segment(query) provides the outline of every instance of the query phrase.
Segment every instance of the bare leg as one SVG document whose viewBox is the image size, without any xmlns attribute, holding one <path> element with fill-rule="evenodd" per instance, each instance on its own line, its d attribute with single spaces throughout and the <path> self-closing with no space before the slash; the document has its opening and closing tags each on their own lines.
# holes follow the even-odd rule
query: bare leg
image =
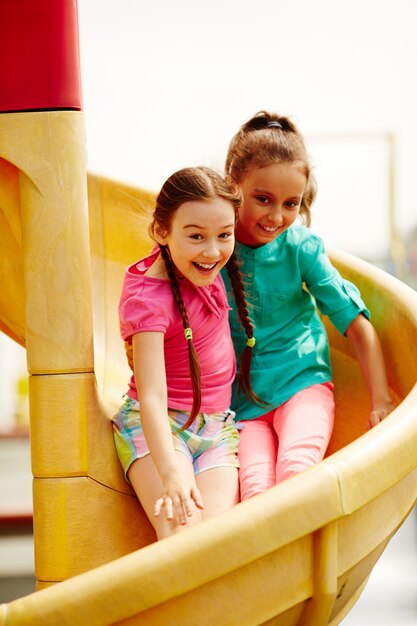
<svg viewBox="0 0 417 626">
<path fill-rule="evenodd" d="M 216 467 L 202 472 L 196 476 L 197 485 L 201 492 L 205 508 L 201 511 L 203 519 L 207 519 L 223 512 L 233 507 L 239 501 L 238 468 L 230 467 Z"/>
<path fill-rule="evenodd" d="M 179 524 L 176 519 L 169 521 L 166 517 L 164 508 L 157 518 L 154 514 L 154 506 L 157 499 L 161 497 L 162 493 L 162 483 L 158 472 L 150 454 L 134 461 L 128 471 L 128 477 L 142 505 L 145 512 L 154 528 L 159 539 L 169 536 L 201 521 L 201 512 L 192 502 L 193 512 L 192 517 L 187 518 L 187 525 Z M 178 461 L 184 473 L 189 473 L 193 476 L 193 468 L 188 458 L 181 452 L 177 451 Z"/>
</svg>

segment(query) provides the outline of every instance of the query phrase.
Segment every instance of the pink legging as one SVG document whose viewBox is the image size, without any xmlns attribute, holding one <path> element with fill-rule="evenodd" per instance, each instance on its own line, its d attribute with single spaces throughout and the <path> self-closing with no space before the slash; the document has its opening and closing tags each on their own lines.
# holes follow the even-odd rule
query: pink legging
<svg viewBox="0 0 417 626">
<path fill-rule="evenodd" d="M 239 454 L 240 469 L 239 474 L 241 497 L 242 501 L 262 492 L 271 487 L 319 462 L 323 459 L 333 430 L 334 412 L 333 383 L 315 384 L 300 391 L 282 405 L 257 419 L 245 421 L 240 435 Z"/>
</svg>

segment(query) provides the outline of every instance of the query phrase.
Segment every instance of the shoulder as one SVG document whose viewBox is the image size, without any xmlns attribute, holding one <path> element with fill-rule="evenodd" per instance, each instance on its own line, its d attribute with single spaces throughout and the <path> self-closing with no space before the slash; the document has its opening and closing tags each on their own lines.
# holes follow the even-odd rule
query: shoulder
<svg viewBox="0 0 417 626">
<path fill-rule="evenodd" d="M 125 281 L 119 305 L 119 318 L 122 335 L 125 339 L 140 331 L 150 330 L 164 332 L 166 331 L 172 322 L 173 298 L 171 293 L 169 281 L 150 278 L 136 275 L 134 280 L 130 277 Z"/>
<path fill-rule="evenodd" d="M 122 288 L 119 305 L 119 309 L 120 313 L 129 316 L 134 314 L 138 316 L 147 309 L 151 310 L 155 313 L 166 309 L 167 303 L 171 301 L 172 297 L 169 280 L 148 276 L 148 270 L 153 264 L 152 254 L 150 256 L 140 260 L 132 264 L 126 268 Z"/>
<path fill-rule="evenodd" d="M 156 279 L 161 279 L 161 283 L 168 282 L 164 263 L 161 257 L 160 250 L 155 245 L 149 254 L 128 266 L 125 271 L 124 282 L 124 288 L 128 288 L 148 284 L 147 278 Z M 154 288 L 159 283 L 155 280 Z"/>
<path fill-rule="evenodd" d="M 148 264 L 145 271 L 145 276 L 152 278 L 155 278 L 168 281 L 169 279 L 166 267 L 163 259 L 160 254 L 152 261 L 154 262 Z"/>
<path fill-rule="evenodd" d="M 301 256 L 311 257 L 315 257 L 318 255 L 325 254 L 325 246 L 321 237 L 306 227 L 302 226 L 294 226 L 287 230 L 287 243 L 298 251 Z"/>
<path fill-rule="evenodd" d="M 296 247 L 300 247 L 305 250 L 321 248 L 324 248 L 323 240 L 318 235 L 313 232 L 308 228 L 304 226 L 292 226 L 286 231 L 287 239 L 287 243 Z"/>
<path fill-rule="evenodd" d="M 161 272 L 161 268 L 165 266 L 161 257 L 159 247 L 155 246 L 147 256 L 140 259 L 131 264 L 126 268 L 125 273 L 127 277 L 134 277 L 148 275 L 159 275 Z"/>
<path fill-rule="evenodd" d="M 143 301 L 152 301 L 154 307 L 157 307 L 161 300 L 165 301 L 172 298 L 170 284 L 169 280 L 157 278 L 146 275 L 136 275 L 126 272 L 125 279 L 123 285 L 121 297 L 121 304 L 131 299 Z"/>
<path fill-rule="evenodd" d="M 289 229 L 290 241 L 294 249 L 294 253 L 297 259 L 303 279 L 308 281 L 317 280 L 318 275 L 327 275 L 332 274 L 334 270 L 327 254 L 323 239 L 306 227 L 299 226 Z"/>
<path fill-rule="evenodd" d="M 293 226 L 285 232 L 286 238 L 285 246 L 292 249 L 292 254 L 295 254 L 300 263 L 312 263 L 320 257 L 326 255 L 324 243 L 321 237 L 314 233 L 309 228 L 302 226 Z"/>
</svg>

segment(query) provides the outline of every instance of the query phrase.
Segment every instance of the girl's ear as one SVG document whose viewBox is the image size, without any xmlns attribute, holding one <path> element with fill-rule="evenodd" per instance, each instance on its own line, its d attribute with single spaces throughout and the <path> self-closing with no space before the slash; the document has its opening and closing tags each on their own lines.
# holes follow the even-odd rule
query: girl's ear
<svg viewBox="0 0 417 626">
<path fill-rule="evenodd" d="M 167 238 L 168 233 L 157 223 L 155 223 L 153 231 L 154 237 L 157 243 L 161 245 L 167 245 L 166 236 Z"/>
</svg>

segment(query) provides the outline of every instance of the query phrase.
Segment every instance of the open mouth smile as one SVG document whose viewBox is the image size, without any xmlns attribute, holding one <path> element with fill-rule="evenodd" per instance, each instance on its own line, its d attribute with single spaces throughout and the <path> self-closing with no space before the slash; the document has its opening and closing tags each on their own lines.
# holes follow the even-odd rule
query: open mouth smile
<svg viewBox="0 0 417 626">
<path fill-rule="evenodd" d="M 206 272 L 208 273 L 214 269 L 218 263 L 219 262 L 211 263 L 205 263 L 193 262 L 193 264 L 199 271 Z"/>
<path fill-rule="evenodd" d="M 258 226 L 264 231 L 268 233 L 274 233 L 278 231 L 284 227 L 282 226 L 277 226 L 271 227 L 273 226 L 268 226 L 258 223 Z"/>
</svg>

